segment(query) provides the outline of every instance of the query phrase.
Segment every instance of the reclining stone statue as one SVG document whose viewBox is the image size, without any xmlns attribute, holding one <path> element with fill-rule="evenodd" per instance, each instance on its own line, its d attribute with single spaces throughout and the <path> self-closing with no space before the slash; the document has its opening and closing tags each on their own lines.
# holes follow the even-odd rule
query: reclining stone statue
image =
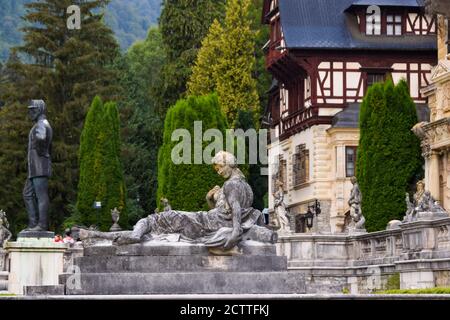
<svg viewBox="0 0 450 320">
<path fill-rule="evenodd" d="M 216 186 L 207 194 L 207 202 L 212 209 L 208 211 L 187 212 L 170 209 L 157 214 L 152 214 L 142 219 L 134 226 L 133 231 L 111 232 L 102 232 L 80 229 L 80 240 L 99 239 L 106 239 L 113 240 L 113 244 L 120 245 L 139 243 L 146 241 L 162 239 L 206 244 L 205 246 L 222 250 L 231 250 L 242 240 L 250 240 L 274 243 L 277 239 L 277 234 L 264 226 L 264 217 L 260 211 L 251 207 L 253 200 L 253 193 L 243 174 L 238 168 L 236 158 L 230 153 L 220 150 L 211 161 L 216 172 L 226 180 L 222 187 Z"/>
</svg>

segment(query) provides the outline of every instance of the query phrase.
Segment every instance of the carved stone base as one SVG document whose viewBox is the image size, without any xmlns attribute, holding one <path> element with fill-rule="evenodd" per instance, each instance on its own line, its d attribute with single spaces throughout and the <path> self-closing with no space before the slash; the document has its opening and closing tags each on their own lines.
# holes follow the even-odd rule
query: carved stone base
<svg viewBox="0 0 450 320">
<path fill-rule="evenodd" d="M 17 237 L 20 238 L 54 238 L 55 234 L 54 232 L 46 231 L 28 231 L 24 230 L 20 232 Z"/>
<path fill-rule="evenodd" d="M 429 220 L 433 220 L 445 218 L 448 218 L 448 214 L 445 212 L 418 212 L 416 216 L 416 220 L 418 221 Z"/>
</svg>

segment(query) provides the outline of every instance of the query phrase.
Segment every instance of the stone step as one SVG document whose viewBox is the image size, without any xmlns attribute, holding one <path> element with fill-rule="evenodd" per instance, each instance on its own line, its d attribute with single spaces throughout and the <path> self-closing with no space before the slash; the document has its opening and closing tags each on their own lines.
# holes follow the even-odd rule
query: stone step
<svg viewBox="0 0 450 320">
<path fill-rule="evenodd" d="M 9 273 L 5 271 L 1 271 L 0 274 L 0 291 L 3 291 L 8 290 L 8 281 Z"/>
<path fill-rule="evenodd" d="M 43 286 L 24 286 L 24 295 L 31 296 L 49 296 L 64 295 L 64 290 L 65 286 L 63 285 L 50 285 L 46 286 L 42 285 Z"/>
<path fill-rule="evenodd" d="M 285 272 L 233 272 L 159 273 L 82 273 L 77 280 L 77 275 L 64 274 L 60 276 L 60 284 L 66 284 L 66 295 L 130 295 L 153 294 L 299 294 L 306 293 L 304 274 L 296 271 L 287 271 Z"/>
<path fill-rule="evenodd" d="M 207 247 L 202 244 L 194 244 L 179 242 L 148 242 L 148 243 L 118 246 L 106 244 L 107 245 L 96 245 L 84 248 L 84 256 L 112 256 L 116 255 L 123 256 L 184 256 L 201 255 L 206 256 L 210 255 Z M 239 248 L 243 255 L 276 255 L 276 249 L 275 245 L 266 243 L 261 243 L 253 241 L 243 241 L 239 244 Z"/>
<path fill-rule="evenodd" d="M 78 266 L 82 273 L 125 273 L 132 272 L 137 273 L 178 272 L 220 271 L 235 272 L 287 271 L 287 258 L 283 256 L 210 256 L 195 255 L 193 256 L 93 256 L 79 257 L 74 259 L 74 265 Z"/>
</svg>

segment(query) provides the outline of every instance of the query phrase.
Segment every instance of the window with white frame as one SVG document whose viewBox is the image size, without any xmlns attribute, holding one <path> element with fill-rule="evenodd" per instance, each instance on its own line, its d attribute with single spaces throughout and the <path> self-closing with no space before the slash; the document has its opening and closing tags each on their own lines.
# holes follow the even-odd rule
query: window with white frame
<svg viewBox="0 0 450 320">
<path fill-rule="evenodd" d="M 387 14 L 386 19 L 386 29 L 387 35 L 402 35 L 402 15 Z"/>
</svg>

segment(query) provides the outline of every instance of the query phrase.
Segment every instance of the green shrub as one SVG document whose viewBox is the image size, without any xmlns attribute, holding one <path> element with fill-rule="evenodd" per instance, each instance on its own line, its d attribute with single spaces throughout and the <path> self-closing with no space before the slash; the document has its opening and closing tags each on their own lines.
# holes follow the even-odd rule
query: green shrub
<svg viewBox="0 0 450 320">
<path fill-rule="evenodd" d="M 202 131 L 204 132 L 208 129 L 216 129 L 220 130 L 224 138 L 227 125 L 225 117 L 220 110 L 217 95 L 212 94 L 205 96 L 190 96 L 186 99 L 182 99 L 169 109 L 165 119 L 163 144 L 159 151 L 158 160 L 158 199 L 156 205 L 160 207 L 159 198 L 164 197 L 168 199 L 173 209 L 189 211 L 206 210 L 208 209 L 205 197 L 208 191 L 216 185 L 223 185 L 223 180 L 214 170 L 211 164 L 194 164 L 194 121 L 202 121 Z M 191 164 L 175 164 L 172 160 L 172 151 L 179 154 L 182 157 L 186 156 L 177 146 L 182 142 L 184 137 L 177 141 L 172 141 L 172 133 L 178 129 L 185 129 L 189 132 L 191 146 L 190 154 L 186 157 L 191 160 Z M 203 149 L 210 144 L 210 142 L 202 142 Z"/>
<path fill-rule="evenodd" d="M 64 226 L 68 227 L 78 224 L 89 226 L 95 224 L 101 231 L 107 231 L 111 226 L 111 209 L 116 208 L 121 212 L 120 224 L 124 228 L 128 227 L 127 223 L 126 200 L 126 193 L 122 168 L 120 160 L 120 147 L 119 116 L 116 104 L 108 101 L 105 106 L 98 95 L 93 101 L 87 115 L 81 137 L 79 159 L 80 157 L 80 178 L 78 188 L 77 202 L 71 216 L 65 221 Z M 102 205 L 101 209 L 93 208 L 94 201 L 101 201 Z"/>
<path fill-rule="evenodd" d="M 396 273 L 388 277 L 388 279 L 387 283 L 386 290 L 396 290 L 400 289 L 400 273 Z"/>
<path fill-rule="evenodd" d="M 384 230 L 388 222 L 395 219 L 401 220 L 406 211 L 405 194 L 410 188 L 423 174 L 421 153 L 419 140 L 410 129 L 418 122 L 414 101 L 409 97 L 409 90 L 406 82 L 402 80 L 395 88 L 391 80 L 384 84 L 378 83 L 370 87 L 361 105 L 360 118 L 360 140 L 357 163 L 357 176 L 362 194 L 362 211 L 366 219 L 366 229 L 370 232 Z"/>
<path fill-rule="evenodd" d="M 399 290 L 401 289 L 393 290 L 388 290 L 375 292 L 378 294 L 450 294 L 450 287 L 434 287 L 436 288 L 418 289 L 407 289 Z"/>
</svg>

